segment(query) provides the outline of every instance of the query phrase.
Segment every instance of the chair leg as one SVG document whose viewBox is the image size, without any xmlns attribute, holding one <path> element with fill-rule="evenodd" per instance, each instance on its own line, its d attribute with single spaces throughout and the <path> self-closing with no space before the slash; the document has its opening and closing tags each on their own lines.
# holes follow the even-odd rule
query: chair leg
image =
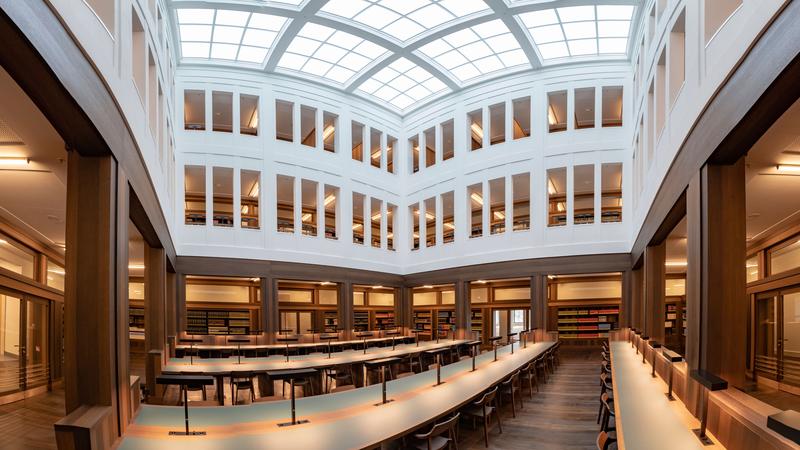
<svg viewBox="0 0 800 450">
<path fill-rule="evenodd" d="M 513 392 L 513 388 L 512 386 L 511 399 L 512 413 L 512 417 L 516 418 L 516 413 L 515 396 Z"/>
<path fill-rule="evenodd" d="M 494 412 L 495 417 L 498 425 L 499 430 L 499 434 L 501 434 L 503 433 L 501 420 L 499 412 L 500 411 L 496 409 Z"/>
<path fill-rule="evenodd" d="M 483 423 L 484 433 L 485 447 L 489 448 L 488 447 L 488 419 L 484 414 Z"/>
</svg>

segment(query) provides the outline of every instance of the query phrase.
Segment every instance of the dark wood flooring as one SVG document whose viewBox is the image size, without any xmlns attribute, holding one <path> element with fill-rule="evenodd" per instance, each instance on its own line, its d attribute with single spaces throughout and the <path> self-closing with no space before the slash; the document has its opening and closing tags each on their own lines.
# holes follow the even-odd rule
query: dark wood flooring
<svg viewBox="0 0 800 450">
<path fill-rule="evenodd" d="M 517 418 L 512 417 L 510 406 L 504 403 L 501 416 L 503 429 L 503 433 L 499 434 L 496 427 L 490 432 L 489 445 L 491 449 L 533 449 L 554 450 L 558 449 L 585 450 L 594 449 L 599 427 L 595 422 L 598 405 L 600 348 L 586 347 L 575 347 L 563 345 L 561 349 L 561 365 L 549 379 L 547 384 L 540 385 L 540 391 L 530 400 L 525 389 L 523 397 L 524 409 L 517 409 Z M 459 449 L 475 450 L 484 449 L 483 433 L 479 423 L 477 430 L 472 430 L 469 424 L 462 422 L 460 428 Z"/>
<path fill-rule="evenodd" d="M 65 407 L 63 390 L 59 389 L 16 402 L 0 406 L 0 449 L 7 450 L 56 449 L 55 436 L 53 424 L 64 416 Z"/>
</svg>

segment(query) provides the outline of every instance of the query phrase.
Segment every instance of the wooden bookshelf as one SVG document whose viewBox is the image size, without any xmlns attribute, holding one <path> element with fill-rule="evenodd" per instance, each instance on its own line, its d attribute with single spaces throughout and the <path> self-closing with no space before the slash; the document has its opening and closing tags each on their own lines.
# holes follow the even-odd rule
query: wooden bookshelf
<svg viewBox="0 0 800 450">
<path fill-rule="evenodd" d="M 454 310 L 438 310 L 437 315 L 436 328 L 441 335 L 442 335 L 455 329 L 456 327 L 456 319 Z"/>
<path fill-rule="evenodd" d="M 323 331 L 326 333 L 334 333 L 338 331 L 338 311 L 323 311 Z"/>
<path fill-rule="evenodd" d="M 471 311 L 470 324 L 470 328 L 472 332 L 478 332 L 482 339 L 483 333 L 483 311 L 480 309 L 472 309 Z"/>
<path fill-rule="evenodd" d="M 395 322 L 395 315 L 393 310 L 381 310 L 373 312 L 373 324 L 374 322 L 373 330 L 383 330 L 392 329 L 396 327 Z"/>
<path fill-rule="evenodd" d="M 353 327 L 355 331 L 368 331 L 370 322 L 368 310 L 358 310 L 354 312 L 354 318 Z"/>
<path fill-rule="evenodd" d="M 619 305 L 586 305 L 585 306 L 561 307 L 558 308 L 558 331 L 560 339 L 592 339 L 607 338 L 610 331 L 619 329 Z"/>
<path fill-rule="evenodd" d="M 191 308 L 187 310 L 187 334 L 204 335 L 234 335 L 249 334 L 252 327 L 251 315 L 249 309 L 199 309 Z"/>
<path fill-rule="evenodd" d="M 433 323 L 433 310 L 429 309 L 421 309 L 413 311 L 413 317 L 414 329 L 420 331 L 422 335 L 432 335 Z"/>
</svg>

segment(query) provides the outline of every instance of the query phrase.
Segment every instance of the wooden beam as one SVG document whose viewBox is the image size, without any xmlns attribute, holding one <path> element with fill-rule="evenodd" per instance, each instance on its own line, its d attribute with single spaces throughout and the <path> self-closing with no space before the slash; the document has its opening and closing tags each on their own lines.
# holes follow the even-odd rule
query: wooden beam
<svg viewBox="0 0 800 450">
<path fill-rule="evenodd" d="M 662 241 L 660 244 L 648 246 L 645 251 L 644 274 L 644 333 L 654 340 L 660 343 L 664 343 L 665 303 L 665 271 L 666 241 Z"/>
</svg>

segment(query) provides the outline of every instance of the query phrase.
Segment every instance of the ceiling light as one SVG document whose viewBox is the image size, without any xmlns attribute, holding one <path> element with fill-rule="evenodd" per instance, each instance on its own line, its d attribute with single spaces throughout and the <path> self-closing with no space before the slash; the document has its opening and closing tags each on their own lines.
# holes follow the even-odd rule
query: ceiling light
<svg viewBox="0 0 800 450">
<path fill-rule="evenodd" d="M 556 206 L 558 212 L 564 212 L 565 210 L 565 206 L 563 202 L 558 202 Z"/>
<path fill-rule="evenodd" d="M 323 141 L 327 140 L 327 139 L 333 135 L 335 131 L 335 127 L 333 125 L 329 125 L 324 128 L 323 133 Z"/>
<path fill-rule="evenodd" d="M 446 222 L 442 225 L 446 228 L 450 230 L 454 230 L 455 228 L 454 224 L 450 222 Z"/>
<path fill-rule="evenodd" d="M 794 164 L 777 164 L 776 168 L 778 172 L 785 172 L 800 173 L 800 165 Z"/>
<path fill-rule="evenodd" d="M 668 267 L 685 267 L 688 265 L 687 261 L 665 261 L 665 266 Z"/>
<path fill-rule="evenodd" d="M 381 289 L 385 288 L 381 285 L 376 285 L 372 286 L 372 289 Z"/>
<path fill-rule="evenodd" d="M 128 267 L 129 270 L 138 270 L 145 269 L 145 265 L 143 264 L 129 264 Z"/>
<path fill-rule="evenodd" d="M 481 206 L 483 205 L 483 200 L 482 196 L 478 193 L 477 192 L 473 192 L 470 196 L 471 199 L 475 202 Z"/>
<path fill-rule="evenodd" d="M 326 206 L 327 208 L 328 205 L 336 200 L 336 198 L 334 194 L 329 194 L 324 200 L 324 206 Z"/>
<path fill-rule="evenodd" d="M 362 224 L 353 224 L 352 228 L 355 232 L 355 230 L 360 230 L 363 226 Z"/>
<path fill-rule="evenodd" d="M 65 275 L 65 270 L 60 268 L 56 268 L 52 269 L 48 269 L 47 272 L 50 273 L 61 275 Z"/>
<path fill-rule="evenodd" d="M 306 213 L 301 216 L 301 221 L 303 222 L 307 222 L 311 220 L 312 216 L 312 214 L 310 213 Z"/>
<path fill-rule="evenodd" d="M 504 220 L 505 218 L 506 217 L 504 213 L 499 211 L 496 211 L 493 213 L 495 218 L 499 220 Z"/>
<path fill-rule="evenodd" d="M 259 183 L 260 182 L 256 181 L 251 188 L 248 194 L 248 197 L 254 198 L 258 196 L 259 188 Z"/>
<path fill-rule="evenodd" d="M 30 158 L 24 157 L 0 157 L 0 166 L 27 166 L 30 162 Z"/>
<path fill-rule="evenodd" d="M 381 216 L 381 213 L 376 213 L 371 216 L 371 220 L 373 221 L 380 220 Z"/>
<path fill-rule="evenodd" d="M 425 289 L 431 289 L 434 287 L 431 285 L 423 285 L 422 287 Z"/>
<path fill-rule="evenodd" d="M 7 243 L 9 242 L 4 239 L 0 239 L 0 244 L 9 244 Z"/>
<path fill-rule="evenodd" d="M 322 286 L 327 286 L 334 285 L 335 283 L 327 281 L 323 281 L 318 284 Z"/>
<path fill-rule="evenodd" d="M 481 284 L 485 284 L 488 282 L 485 280 L 477 280 L 476 283 Z"/>
<path fill-rule="evenodd" d="M 477 138 L 477 140 L 482 141 L 483 139 L 483 135 L 484 135 L 482 127 L 476 123 L 473 122 L 470 127 L 471 131 Z"/>
</svg>

